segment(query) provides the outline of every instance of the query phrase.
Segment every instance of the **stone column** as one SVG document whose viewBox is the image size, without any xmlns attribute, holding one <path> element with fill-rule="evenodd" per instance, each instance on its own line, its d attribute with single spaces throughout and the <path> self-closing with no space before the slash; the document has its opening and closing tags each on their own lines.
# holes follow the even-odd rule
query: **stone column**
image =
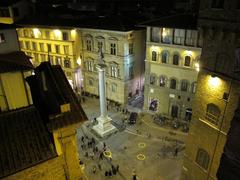
<svg viewBox="0 0 240 180">
<path fill-rule="evenodd" d="M 108 116 L 107 115 L 106 108 L 106 101 L 105 86 L 105 69 L 100 67 L 99 68 L 99 89 L 100 103 L 100 107 L 101 115 L 99 116 L 104 117 Z"/>
<path fill-rule="evenodd" d="M 99 88 L 100 106 L 100 110 L 101 114 L 100 115 L 97 119 L 98 124 L 94 126 L 93 125 L 93 129 L 100 137 L 104 137 L 117 131 L 117 129 L 111 124 L 111 120 L 112 120 L 107 114 L 106 104 L 106 100 L 105 83 L 105 69 L 106 65 L 101 63 L 102 64 L 99 64 L 97 68 L 99 73 Z"/>
</svg>

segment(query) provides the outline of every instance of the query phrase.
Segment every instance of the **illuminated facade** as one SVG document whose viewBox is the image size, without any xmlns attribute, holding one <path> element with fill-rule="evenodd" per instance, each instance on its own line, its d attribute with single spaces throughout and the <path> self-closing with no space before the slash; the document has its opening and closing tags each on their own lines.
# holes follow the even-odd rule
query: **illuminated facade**
<svg viewBox="0 0 240 180">
<path fill-rule="evenodd" d="M 98 79 L 96 66 L 99 60 L 99 49 L 101 46 L 104 57 L 105 64 L 107 65 L 106 76 L 106 84 L 107 98 L 116 102 L 124 104 L 128 103 L 128 98 L 133 96 L 139 94 L 142 89 L 144 50 L 144 46 L 145 30 L 123 31 L 115 31 L 79 28 L 73 29 L 72 28 L 66 29 L 56 29 L 48 27 L 42 28 L 23 27 L 25 28 L 17 28 L 21 50 L 31 57 L 34 65 L 37 66 L 40 62 L 49 61 L 53 64 L 61 65 L 66 75 L 66 76 L 73 88 L 82 91 L 98 96 Z"/>
<path fill-rule="evenodd" d="M 163 25 L 161 25 L 161 19 L 159 19 L 160 25 L 159 23 L 158 27 L 151 25 L 155 22 L 150 22 L 146 23 L 147 27 L 146 65 L 145 75 L 144 104 L 144 109 L 154 112 L 160 113 L 171 118 L 190 120 L 191 117 L 192 103 L 196 89 L 196 82 L 199 69 L 201 50 L 201 37 L 197 30 L 195 30 L 189 27 L 183 28 L 167 28 Z"/>
<path fill-rule="evenodd" d="M 197 82 L 198 86 L 193 104 L 193 111 L 192 120 L 185 153 L 183 166 L 181 180 L 214 180 L 219 179 L 216 176 L 224 146 L 228 137 L 227 134 L 231 125 L 235 110 L 237 109 L 240 92 L 239 79 L 239 65 L 239 50 L 236 48 L 240 46 L 238 39 L 240 30 L 239 28 L 240 22 L 236 19 L 240 15 L 238 10 L 239 6 L 238 1 L 216 1 L 202 0 L 200 4 L 199 21 L 199 28 L 203 35 L 203 46 L 202 50 L 200 71 Z M 230 163 L 226 166 L 239 163 L 234 153 L 239 153 L 239 151 L 232 152 L 228 151 L 226 156 L 228 160 L 236 163 Z M 237 179 L 240 177 L 233 178 L 234 172 L 239 171 L 239 168 L 234 169 L 232 166 L 232 174 L 226 179 Z M 235 53 L 236 49 L 238 53 L 237 58 Z"/>
<path fill-rule="evenodd" d="M 83 49 L 83 59 L 84 91 L 85 91 L 91 94 L 98 95 L 99 92 L 98 87 L 98 72 L 96 66 L 99 62 L 99 48 L 102 48 L 104 58 L 104 62 L 106 65 L 106 98 L 122 104 L 126 104 L 128 102 L 128 98 L 130 98 L 141 93 L 143 86 L 143 73 L 144 51 L 145 30 L 121 31 L 98 30 L 94 29 L 82 29 Z"/>
<path fill-rule="evenodd" d="M 49 27 L 39 28 L 25 27 L 23 28 L 18 28 L 17 30 L 19 39 L 19 43 L 22 51 L 24 51 L 28 56 L 32 57 L 32 63 L 36 66 L 45 61 L 49 61 L 53 65 L 61 65 L 69 82 L 73 88 L 81 88 L 81 81 L 78 79 L 81 79 L 81 73 L 79 69 L 81 61 L 79 54 L 81 50 L 80 40 L 76 29 L 71 28 L 67 29 L 57 29 Z"/>
</svg>

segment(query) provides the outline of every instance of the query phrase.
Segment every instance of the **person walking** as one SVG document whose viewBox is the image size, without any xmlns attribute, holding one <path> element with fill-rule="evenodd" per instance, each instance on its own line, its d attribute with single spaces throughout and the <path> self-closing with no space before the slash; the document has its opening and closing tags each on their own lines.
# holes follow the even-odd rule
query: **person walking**
<svg viewBox="0 0 240 180">
<path fill-rule="evenodd" d="M 176 148 L 174 153 L 174 157 L 177 157 L 179 149 L 177 148 Z"/>
<path fill-rule="evenodd" d="M 96 172 L 96 166 L 94 164 L 93 169 L 93 174 L 97 173 Z"/>
<path fill-rule="evenodd" d="M 134 168 L 132 171 L 132 180 L 137 180 L 136 171 Z"/>
</svg>

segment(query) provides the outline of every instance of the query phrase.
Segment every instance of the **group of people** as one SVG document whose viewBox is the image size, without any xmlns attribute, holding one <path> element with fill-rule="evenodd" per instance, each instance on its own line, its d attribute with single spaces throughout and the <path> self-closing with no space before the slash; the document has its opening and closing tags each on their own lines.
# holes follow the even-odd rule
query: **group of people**
<svg viewBox="0 0 240 180">
<path fill-rule="evenodd" d="M 98 171 L 103 171 L 104 175 L 107 176 L 112 176 L 116 175 L 119 171 L 119 165 L 114 166 L 112 163 L 112 157 L 108 157 L 110 158 L 108 159 L 111 166 L 104 171 L 103 169 L 104 169 L 101 164 L 102 159 L 103 161 L 104 156 L 104 152 L 107 151 L 107 146 L 105 142 L 104 141 L 101 148 L 100 148 L 97 146 L 96 141 L 93 137 L 91 138 L 90 139 L 87 135 L 81 137 L 81 149 L 85 151 L 84 156 L 87 158 L 91 158 L 93 161 L 94 159 L 98 161 L 97 165 L 93 165 L 92 168 L 92 173 L 94 174 Z M 80 164 L 83 164 L 82 160 L 81 162 L 80 160 Z"/>
</svg>

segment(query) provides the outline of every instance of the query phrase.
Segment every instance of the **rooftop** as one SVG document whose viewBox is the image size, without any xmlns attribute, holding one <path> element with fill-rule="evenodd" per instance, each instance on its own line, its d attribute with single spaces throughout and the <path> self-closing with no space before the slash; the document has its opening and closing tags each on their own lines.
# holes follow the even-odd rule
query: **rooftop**
<svg viewBox="0 0 240 180">
<path fill-rule="evenodd" d="M 0 73 L 9 72 L 25 70 L 29 70 L 33 69 L 33 66 L 31 62 L 30 61 L 30 57 L 26 55 L 25 54 L 24 52 L 20 51 L 16 51 L 14 52 L 13 52 L 5 54 L 0 54 Z"/>
<path fill-rule="evenodd" d="M 0 154 L 0 178 L 7 176 L 16 172 L 35 165 L 56 156 L 56 154 L 50 135 L 47 130 L 37 110 L 34 106 L 29 106 L 23 108 L 7 112 L 1 113 L 0 116 L 0 135 L 1 139 Z"/>
<path fill-rule="evenodd" d="M 152 20 L 140 23 L 138 26 L 143 27 L 149 26 L 156 27 L 176 28 L 183 29 L 197 29 L 197 19 L 196 15 L 192 14 L 173 14 L 175 15 L 166 16 Z"/>
</svg>

